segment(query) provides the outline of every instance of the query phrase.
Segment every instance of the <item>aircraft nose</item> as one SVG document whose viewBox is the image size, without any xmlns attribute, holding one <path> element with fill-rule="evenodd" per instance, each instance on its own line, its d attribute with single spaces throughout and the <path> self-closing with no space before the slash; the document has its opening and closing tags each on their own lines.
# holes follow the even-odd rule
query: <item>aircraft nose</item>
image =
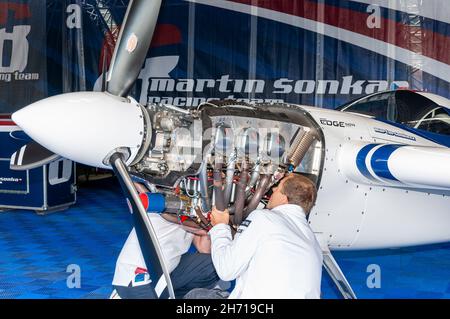
<svg viewBox="0 0 450 319">
<path fill-rule="evenodd" d="M 49 130 L 49 122 L 50 118 L 44 114 L 48 111 L 48 107 L 45 100 L 42 101 L 36 102 L 13 113 L 11 117 L 12 117 L 13 122 L 17 125 L 30 136 L 36 140 L 40 140 L 40 137 L 47 135 L 47 131 Z"/>
<path fill-rule="evenodd" d="M 20 127 L 22 127 L 22 126 L 25 121 L 26 124 L 26 119 L 25 119 L 28 113 L 29 112 L 23 112 L 24 109 L 21 109 L 21 110 L 14 112 L 11 117 L 14 123 Z"/>
<path fill-rule="evenodd" d="M 141 107 L 135 100 L 119 98 L 103 92 L 79 92 L 59 95 L 36 102 L 16 112 L 12 116 L 13 121 L 29 135 L 35 141 L 51 151 L 64 157 L 83 164 L 99 167 L 109 168 L 102 162 L 110 152 L 120 147 L 127 147 L 130 151 L 130 156 L 126 163 L 128 164 L 133 160 L 139 150 L 144 134 L 144 121 Z"/>
</svg>

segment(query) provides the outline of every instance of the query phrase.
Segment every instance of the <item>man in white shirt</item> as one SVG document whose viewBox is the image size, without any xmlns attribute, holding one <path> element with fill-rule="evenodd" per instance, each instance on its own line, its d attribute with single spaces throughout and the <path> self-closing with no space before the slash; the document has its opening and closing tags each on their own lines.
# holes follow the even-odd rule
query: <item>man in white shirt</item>
<svg viewBox="0 0 450 319">
<path fill-rule="evenodd" d="M 227 211 L 223 212 L 213 209 L 211 219 L 213 227 L 209 232 L 212 244 L 211 249 L 213 263 L 220 278 L 225 281 L 236 280 L 236 285 L 229 298 L 320 298 L 320 290 L 322 267 L 322 252 L 314 234 L 310 228 L 306 218 L 314 204 L 316 197 L 316 189 L 313 183 L 307 178 L 301 175 L 292 173 L 280 181 L 279 186 L 275 188 L 266 209 L 253 211 L 239 227 L 233 240 L 229 224 L 229 215 Z"/>
</svg>

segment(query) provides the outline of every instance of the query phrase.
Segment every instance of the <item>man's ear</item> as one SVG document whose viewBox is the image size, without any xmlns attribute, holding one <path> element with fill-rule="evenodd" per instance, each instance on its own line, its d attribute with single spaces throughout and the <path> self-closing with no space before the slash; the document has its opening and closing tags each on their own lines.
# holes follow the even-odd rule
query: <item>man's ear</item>
<svg viewBox="0 0 450 319">
<path fill-rule="evenodd" d="M 288 204 L 289 203 L 288 198 L 285 194 L 281 193 L 283 202 L 284 204 Z"/>
</svg>

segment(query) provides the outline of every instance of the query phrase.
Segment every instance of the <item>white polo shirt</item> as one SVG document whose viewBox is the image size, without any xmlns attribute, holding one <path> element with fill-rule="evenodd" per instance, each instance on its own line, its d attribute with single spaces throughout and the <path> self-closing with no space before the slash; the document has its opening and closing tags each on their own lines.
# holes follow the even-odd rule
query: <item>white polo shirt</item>
<svg viewBox="0 0 450 319">
<path fill-rule="evenodd" d="M 320 298 L 320 289 L 322 269 L 322 252 L 319 244 L 309 226 L 302 208 L 298 205 L 286 204 L 270 210 L 254 210 L 239 227 L 234 239 L 232 239 L 230 227 L 224 224 L 219 224 L 212 228 L 209 233 L 212 241 L 212 257 L 214 265 L 220 278 L 227 281 L 236 279 L 236 285 L 229 298 Z"/>
<path fill-rule="evenodd" d="M 180 261 L 182 255 L 189 250 L 194 235 L 184 230 L 181 225 L 170 222 L 166 220 L 158 214 L 152 213 L 148 213 L 149 218 L 154 229 L 163 253 L 164 259 L 169 271 L 172 272 L 177 266 Z M 116 264 L 115 272 L 112 284 L 119 286 L 128 286 L 131 282 L 131 286 L 137 286 L 147 284 L 150 279 L 145 270 L 147 269 L 145 263 L 139 244 L 134 227 L 128 237 L 121 251 Z"/>
</svg>

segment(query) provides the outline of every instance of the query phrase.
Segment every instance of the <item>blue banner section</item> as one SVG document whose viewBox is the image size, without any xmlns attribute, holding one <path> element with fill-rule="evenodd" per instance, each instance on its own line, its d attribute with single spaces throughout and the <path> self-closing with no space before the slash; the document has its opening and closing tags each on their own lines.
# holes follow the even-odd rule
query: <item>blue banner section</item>
<svg viewBox="0 0 450 319">
<path fill-rule="evenodd" d="M 46 35 L 45 31 L 46 25 L 46 8 L 40 1 L 18 0 L 0 0 L 0 113 L 10 113 L 17 109 L 42 98 L 47 95 L 46 58 Z"/>
<path fill-rule="evenodd" d="M 136 97 L 141 103 L 154 102 L 170 103 L 185 107 L 193 107 L 211 98 L 234 98 L 259 102 L 266 101 L 280 101 L 332 108 L 362 95 L 393 88 L 406 87 L 434 92 L 448 97 L 449 79 L 443 79 L 438 66 L 447 63 L 447 41 L 430 43 L 429 31 L 444 40 L 448 40 L 448 23 L 417 16 L 416 24 L 412 27 L 413 18 L 405 12 L 379 7 L 379 11 L 370 11 L 367 4 L 350 1 L 296 1 L 294 5 L 287 1 L 263 1 L 256 4 L 261 10 L 250 10 L 250 1 L 224 1 L 219 5 L 201 1 L 194 3 L 190 1 L 173 0 L 164 2 L 159 18 L 157 37 L 168 41 L 154 41 L 145 65 L 138 79 Z M 426 72 L 416 67 L 433 60 Z"/>
<path fill-rule="evenodd" d="M 162 4 L 157 26 L 150 50 L 131 94 L 142 103 L 169 103 L 183 107 L 194 107 L 210 99 L 225 99 L 232 98 L 258 102 L 287 102 L 333 108 L 360 96 L 388 89 L 402 87 L 427 91 L 450 98 L 450 20 L 435 10 L 436 2 L 423 2 L 412 14 L 408 1 L 394 9 L 385 5 L 386 1 L 314 0 L 276 0 L 262 1 L 240 0 L 218 1 L 165 0 Z M 125 13 L 127 1 L 103 2 L 101 13 L 95 0 L 46 1 L 46 5 L 30 0 L 0 0 L 0 113 L 8 113 L 46 96 L 72 91 L 102 89 L 101 75 L 109 66 L 115 41 Z"/>
<path fill-rule="evenodd" d="M 65 1 L 0 0 L 0 114 L 4 113 L 8 114 L 45 97 L 72 91 L 92 90 L 95 82 L 99 75 L 99 61 L 104 35 L 93 16 L 88 14 L 87 5 L 96 1 L 64 0 Z M 123 19 L 123 14 L 116 18 Z"/>
</svg>

